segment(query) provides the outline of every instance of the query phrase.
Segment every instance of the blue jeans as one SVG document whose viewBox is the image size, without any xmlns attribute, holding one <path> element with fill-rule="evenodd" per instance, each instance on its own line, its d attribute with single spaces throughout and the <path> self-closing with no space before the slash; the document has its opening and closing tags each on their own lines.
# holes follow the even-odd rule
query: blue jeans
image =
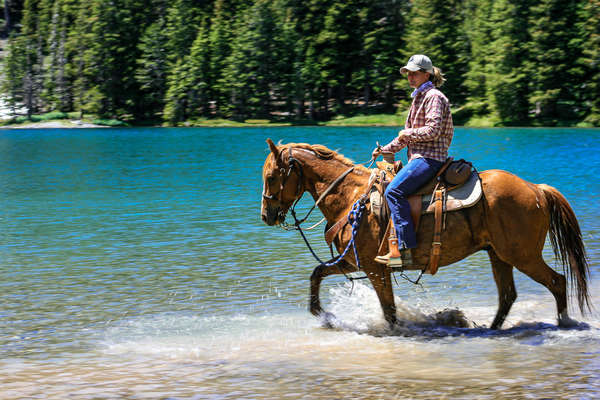
<svg viewBox="0 0 600 400">
<path fill-rule="evenodd" d="M 407 198 L 409 195 L 415 192 L 422 186 L 432 179 L 444 163 L 433 159 L 425 158 L 415 158 L 406 164 L 398 173 L 386 188 L 385 197 L 389 206 L 392 219 L 397 233 L 399 249 L 417 247 L 416 234 L 414 224 L 410 212 L 410 207 Z"/>
</svg>

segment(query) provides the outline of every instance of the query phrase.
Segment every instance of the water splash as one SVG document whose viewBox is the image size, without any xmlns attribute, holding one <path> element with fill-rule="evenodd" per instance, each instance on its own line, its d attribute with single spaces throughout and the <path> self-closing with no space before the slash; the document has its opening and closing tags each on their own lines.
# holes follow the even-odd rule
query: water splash
<svg viewBox="0 0 600 400">
<path fill-rule="evenodd" d="M 348 283 L 330 288 L 331 311 L 320 318 L 322 326 L 344 331 L 354 332 L 379 337 L 392 336 L 411 337 L 428 340 L 435 338 L 455 337 L 476 338 L 494 338 L 511 337 L 526 344 L 540 344 L 549 339 L 563 340 L 569 337 L 569 331 L 575 332 L 591 330 L 590 335 L 594 342 L 600 341 L 600 329 L 585 322 L 580 322 L 567 329 L 545 321 L 531 322 L 518 321 L 513 325 L 501 330 L 490 330 L 484 325 L 479 325 L 467 317 L 468 314 L 487 317 L 495 315 L 495 308 L 487 307 L 484 311 L 480 305 L 464 310 L 456 308 L 443 307 L 440 311 L 430 300 L 417 299 L 414 305 L 395 295 L 397 323 L 391 328 L 384 319 L 375 291 L 369 286 L 359 283 L 352 286 Z M 522 303 L 527 312 L 515 312 L 515 318 L 536 316 L 535 310 L 545 310 L 548 304 L 529 300 Z"/>
<path fill-rule="evenodd" d="M 395 299 L 397 311 L 397 324 L 391 328 L 384 319 L 375 291 L 369 286 L 359 283 L 354 285 L 351 293 L 349 283 L 330 289 L 331 303 L 331 311 L 335 318 L 329 317 L 328 323 L 335 329 L 354 331 L 354 332 L 376 336 L 423 336 L 434 329 L 443 327 L 452 328 L 465 328 L 472 327 L 473 323 L 469 321 L 461 310 L 448 308 L 439 311 L 429 307 L 414 306 L 396 296 Z"/>
</svg>

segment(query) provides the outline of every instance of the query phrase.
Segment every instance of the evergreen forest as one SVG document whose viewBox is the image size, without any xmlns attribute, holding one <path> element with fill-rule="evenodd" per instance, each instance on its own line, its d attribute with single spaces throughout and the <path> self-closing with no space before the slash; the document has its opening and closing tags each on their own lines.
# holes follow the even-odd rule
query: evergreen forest
<svg viewBox="0 0 600 400">
<path fill-rule="evenodd" d="M 407 109 L 411 90 L 398 70 L 413 53 L 427 54 L 448 79 L 442 90 L 451 100 L 455 123 L 493 125 L 600 126 L 600 0 L 3 0 L 2 30 L 5 40 L 2 74 L 2 99 L 13 112 L 30 115 L 52 112 L 73 112 L 138 123 L 177 125 L 209 119 L 288 121 L 294 123 L 313 123 L 356 114 L 393 114 Z"/>
</svg>

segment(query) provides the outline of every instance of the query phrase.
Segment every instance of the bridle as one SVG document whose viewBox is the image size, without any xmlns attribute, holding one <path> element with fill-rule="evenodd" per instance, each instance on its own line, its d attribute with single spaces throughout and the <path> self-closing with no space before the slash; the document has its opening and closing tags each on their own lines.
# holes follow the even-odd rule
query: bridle
<svg viewBox="0 0 600 400">
<path fill-rule="evenodd" d="M 282 220 L 281 227 L 286 230 L 298 230 L 311 253 L 321 266 L 336 266 L 346 279 L 353 283 L 356 280 L 367 279 L 369 276 L 357 277 L 347 276 L 346 272 L 339 267 L 339 263 L 345 256 L 350 249 L 353 248 L 357 268 L 361 270 L 357 249 L 355 245 L 355 241 L 368 197 L 367 194 L 363 194 L 354 204 L 348 216 L 348 222 L 352 228 L 352 236 L 346 247 L 342 253 L 336 257 L 333 254 L 333 249 L 330 244 L 330 248 L 332 259 L 328 262 L 323 262 L 314 251 L 300 225 L 307 219 L 312 212 L 327 195 L 349 174 L 354 170 L 354 166 L 350 167 L 334 180 L 319 197 L 311 208 L 302 219 L 298 219 L 296 215 L 295 208 L 302 196 L 303 191 L 302 184 L 302 177 L 304 176 L 302 165 L 298 159 L 294 158 L 292 153 L 293 147 L 288 149 L 289 154 L 288 159 L 288 168 L 287 173 L 283 167 L 279 169 L 283 178 L 280 184 L 280 189 L 278 199 L 283 204 L 283 189 L 287 180 L 296 167 L 298 171 L 298 184 L 296 192 L 296 199 L 289 210 L 294 219 L 294 224 L 290 225 L 285 222 L 286 213 L 280 210 L 280 215 Z M 419 285 L 419 280 L 423 274 L 423 270 L 416 281 L 412 280 L 401 271 L 401 277 L 414 284 Z M 262 197 L 269 200 L 275 199 L 275 195 L 267 195 L 263 189 Z M 375 157 L 368 161 L 370 167 L 375 161 Z M 325 220 L 324 217 L 320 222 L 306 230 L 312 229 Z"/>
<path fill-rule="evenodd" d="M 295 166 L 298 170 L 298 184 L 295 198 L 300 195 L 302 188 L 302 183 L 303 171 L 302 166 L 298 160 L 292 156 L 292 147 L 289 150 L 288 164 L 288 168 L 287 173 L 283 167 L 280 168 L 280 173 L 283 178 L 281 181 L 277 199 L 283 204 L 283 190 L 287 180 L 290 176 Z M 274 200 L 276 196 L 272 195 L 268 195 L 263 191 L 262 197 L 269 200 Z M 297 198 L 296 202 L 299 200 Z"/>
<path fill-rule="evenodd" d="M 355 203 L 348 217 L 348 220 L 352 227 L 352 237 L 345 249 L 339 256 L 334 257 L 332 247 L 330 246 L 332 258 L 329 262 L 323 262 L 314 251 L 302 229 L 301 225 L 319 204 L 344 178 L 354 170 L 354 166 L 350 167 L 334 180 L 319 197 L 311 208 L 302 219 L 298 219 L 296 215 L 295 208 L 299 201 L 303 192 L 302 187 L 302 182 L 303 172 L 302 165 L 292 154 L 293 148 L 289 148 L 288 167 L 287 174 L 283 168 L 280 168 L 281 173 L 284 178 L 280 185 L 279 199 L 282 203 L 283 188 L 292 171 L 297 167 L 299 180 L 296 195 L 296 199 L 289 210 L 294 220 L 294 224 L 290 225 L 285 222 L 285 213 L 281 212 L 283 216 L 282 228 L 286 230 L 297 230 L 300 234 L 314 258 L 319 262 L 320 266 L 336 266 L 339 270 L 352 284 L 354 280 L 365 279 L 368 277 L 350 277 L 339 267 L 339 263 L 345 256 L 352 247 L 354 254 L 357 267 L 360 271 L 360 263 L 356 246 L 355 245 L 355 239 L 364 209 L 365 209 L 366 196 L 362 196 Z M 263 191 L 263 197 L 270 200 L 276 197 L 272 195 L 266 195 Z M 324 217 L 322 221 L 307 229 L 312 229 L 326 219 Z"/>
<path fill-rule="evenodd" d="M 275 195 L 267 195 L 263 189 L 262 198 L 269 200 L 277 199 L 281 205 L 283 201 L 284 188 L 293 170 L 297 168 L 298 180 L 298 184 L 296 189 L 295 200 L 291 208 L 292 213 L 295 217 L 295 206 L 299 201 L 303 192 L 302 182 L 303 172 L 302 165 L 292 154 L 292 148 L 289 149 L 288 166 L 287 173 L 284 168 L 280 166 L 280 173 L 282 177 L 280 184 L 279 191 L 276 199 Z M 278 218 L 283 221 L 281 226 L 285 228 L 289 227 L 289 225 L 285 223 L 286 212 L 282 208 L 279 212 Z"/>
<path fill-rule="evenodd" d="M 285 214 L 282 210 L 279 214 L 283 217 L 282 228 L 289 230 L 300 230 L 300 224 L 306 221 L 312 212 L 329 193 L 349 174 L 354 170 L 354 166 L 350 167 L 334 180 L 319 197 L 311 208 L 302 219 L 298 219 L 296 216 L 295 208 L 301 198 L 304 191 L 303 188 L 303 177 L 304 175 L 302 165 L 299 160 L 292 155 L 293 147 L 288 149 L 289 154 L 288 159 L 288 168 L 286 173 L 284 167 L 280 168 L 281 175 L 283 178 L 281 181 L 277 199 L 281 203 L 283 203 L 283 190 L 285 185 L 293 170 L 297 169 L 298 179 L 298 183 L 295 196 L 296 199 L 293 203 L 289 210 L 295 220 L 293 225 L 287 224 L 285 221 Z M 269 200 L 275 199 L 275 195 L 268 195 L 263 191 L 262 197 Z"/>
</svg>

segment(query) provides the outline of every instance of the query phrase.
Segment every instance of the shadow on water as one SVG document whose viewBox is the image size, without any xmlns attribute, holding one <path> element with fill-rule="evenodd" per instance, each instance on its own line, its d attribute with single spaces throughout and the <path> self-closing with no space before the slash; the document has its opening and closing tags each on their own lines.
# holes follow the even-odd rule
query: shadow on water
<svg viewBox="0 0 600 400">
<path fill-rule="evenodd" d="M 593 329 L 589 324 L 580 321 L 575 325 L 567 328 L 543 322 L 523 322 L 506 329 L 493 330 L 484 326 L 480 326 L 466 318 L 465 314 L 460 309 L 446 309 L 425 316 L 417 321 L 407 318 L 399 318 L 397 322 L 393 327 L 385 326 L 371 326 L 366 329 L 357 329 L 353 325 L 340 320 L 333 313 L 324 313 L 320 318 L 322 328 L 343 331 L 352 331 L 377 337 L 407 337 L 426 340 L 432 340 L 451 337 L 476 338 L 512 338 L 522 341 L 526 344 L 534 345 L 543 344 L 546 334 L 550 332 L 581 331 Z"/>
</svg>

